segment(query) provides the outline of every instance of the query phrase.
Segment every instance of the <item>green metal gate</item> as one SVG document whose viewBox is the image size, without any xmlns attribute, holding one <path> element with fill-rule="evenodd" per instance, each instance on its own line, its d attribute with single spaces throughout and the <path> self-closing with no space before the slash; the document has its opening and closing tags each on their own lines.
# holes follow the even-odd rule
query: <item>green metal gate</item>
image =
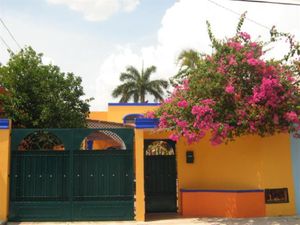
<svg viewBox="0 0 300 225">
<path fill-rule="evenodd" d="M 64 151 L 57 151 L 44 149 L 25 151 L 18 150 L 18 146 L 23 139 L 31 133 L 38 131 L 37 129 L 12 129 L 11 157 L 10 194 L 9 221 L 53 221 L 86 220 L 132 220 L 134 216 L 133 181 L 133 129 L 121 128 L 123 129 L 105 129 L 105 131 L 113 132 L 123 140 L 126 146 L 126 150 L 106 150 L 100 151 L 80 150 L 80 146 L 83 139 L 92 132 L 99 129 L 47 129 L 42 131 L 50 132 L 62 140 L 64 147 Z"/>
<path fill-rule="evenodd" d="M 145 199 L 146 211 L 147 213 L 162 212 L 177 212 L 177 180 L 176 159 L 175 152 L 171 155 L 162 155 L 158 154 L 150 155 L 145 154 Z M 158 140 L 145 140 L 144 142 L 145 152 L 151 144 Z M 159 140 L 166 142 L 171 147 L 175 150 L 175 142 L 168 140 Z"/>
</svg>

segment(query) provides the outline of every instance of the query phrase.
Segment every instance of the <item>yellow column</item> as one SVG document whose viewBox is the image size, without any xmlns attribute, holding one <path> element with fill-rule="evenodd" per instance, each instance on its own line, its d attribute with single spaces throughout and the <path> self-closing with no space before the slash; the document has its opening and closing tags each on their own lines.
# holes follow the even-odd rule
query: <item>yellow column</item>
<svg viewBox="0 0 300 225">
<path fill-rule="evenodd" d="M 8 214 L 9 198 L 9 173 L 10 145 L 11 122 L 9 120 L 9 125 L 8 129 L 0 129 L 0 221 L 7 221 Z"/>
<path fill-rule="evenodd" d="M 145 203 L 144 182 L 144 130 L 140 129 L 135 129 L 135 164 L 136 184 L 136 221 L 145 221 Z"/>
</svg>

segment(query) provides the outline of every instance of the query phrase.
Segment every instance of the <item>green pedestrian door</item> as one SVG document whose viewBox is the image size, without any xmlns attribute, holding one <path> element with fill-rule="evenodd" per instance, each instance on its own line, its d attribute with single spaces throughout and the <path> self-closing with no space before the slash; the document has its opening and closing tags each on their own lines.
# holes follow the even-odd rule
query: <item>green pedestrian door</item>
<svg viewBox="0 0 300 225">
<path fill-rule="evenodd" d="M 147 213 L 164 212 L 177 212 L 177 178 L 176 165 L 175 146 L 175 142 L 168 140 L 144 140 L 145 152 L 145 199 L 146 211 Z"/>
<path fill-rule="evenodd" d="M 133 177 L 133 129 L 122 129 L 46 129 L 42 130 L 32 129 L 12 129 L 11 153 L 10 196 L 9 221 L 50 221 L 95 220 L 132 220 L 134 216 Z M 111 136 L 110 143 L 115 144 L 104 150 L 91 150 L 91 141 L 100 143 Z"/>
</svg>

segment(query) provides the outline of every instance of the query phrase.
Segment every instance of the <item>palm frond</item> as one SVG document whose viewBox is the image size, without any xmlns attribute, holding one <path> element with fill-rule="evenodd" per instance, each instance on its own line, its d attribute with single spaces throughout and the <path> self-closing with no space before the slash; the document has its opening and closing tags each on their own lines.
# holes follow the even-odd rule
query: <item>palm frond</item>
<svg viewBox="0 0 300 225">
<path fill-rule="evenodd" d="M 151 66 L 147 68 L 146 69 L 143 74 L 143 80 L 148 81 L 151 75 L 156 72 L 156 67 L 152 65 L 153 66 Z"/>
<path fill-rule="evenodd" d="M 197 63 L 200 59 L 200 57 L 197 51 L 196 51 L 192 49 L 188 49 L 190 50 L 185 50 L 181 52 L 178 58 L 178 63 L 180 63 L 180 68 L 182 69 L 183 67 L 194 68 L 196 67 Z"/>
<path fill-rule="evenodd" d="M 139 97 L 138 93 L 134 93 L 133 96 L 134 103 L 138 103 L 139 99 Z"/>
<path fill-rule="evenodd" d="M 134 66 L 130 66 L 126 68 L 126 72 L 120 74 L 120 79 L 123 83 L 115 88 L 112 93 L 113 98 L 121 97 L 120 102 L 128 102 L 132 98 L 134 102 L 145 102 L 146 100 L 145 98 L 147 93 L 153 95 L 156 100 L 163 100 L 164 89 L 168 88 L 168 81 L 161 79 L 150 81 L 150 75 L 156 71 L 156 66 L 150 66 L 140 73 Z"/>
<path fill-rule="evenodd" d="M 119 85 L 121 86 L 118 86 L 114 89 L 112 93 L 112 97 L 116 98 L 120 96 L 122 94 L 123 90 L 123 85 Z"/>
<path fill-rule="evenodd" d="M 146 91 L 150 92 L 148 93 L 154 96 L 155 100 L 163 101 L 164 100 L 163 95 L 163 93 L 160 93 L 155 90 L 151 89 L 150 89 Z"/>
<path fill-rule="evenodd" d="M 136 79 L 136 78 L 133 74 L 129 73 L 121 73 L 120 78 L 119 78 L 122 82 L 126 80 L 131 81 L 137 80 Z"/>
<path fill-rule="evenodd" d="M 169 82 L 165 80 L 161 79 L 157 79 L 157 80 L 150 81 L 148 84 L 148 86 L 158 87 L 162 87 L 166 89 L 167 87 L 168 89 L 169 83 Z"/>
<path fill-rule="evenodd" d="M 118 86 L 113 90 L 112 95 L 114 98 L 119 97 L 119 96 L 124 94 L 124 93 L 129 91 L 135 88 L 136 88 L 135 82 L 129 82 L 122 84 Z"/>
<path fill-rule="evenodd" d="M 131 90 L 133 91 L 125 92 L 123 93 L 122 97 L 119 102 L 127 103 L 133 96 L 134 99 L 137 94 L 137 91 L 135 90 Z"/>
<path fill-rule="evenodd" d="M 127 73 L 130 74 L 135 77 L 135 81 L 136 80 L 140 79 L 141 75 L 138 70 L 134 67 L 132 66 L 128 66 L 126 69 Z"/>
</svg>

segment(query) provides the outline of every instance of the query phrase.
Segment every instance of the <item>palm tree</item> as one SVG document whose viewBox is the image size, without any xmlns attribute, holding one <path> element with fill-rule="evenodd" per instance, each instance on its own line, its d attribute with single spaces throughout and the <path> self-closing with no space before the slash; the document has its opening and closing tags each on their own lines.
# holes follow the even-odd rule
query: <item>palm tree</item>
<svg viewBox="0 0 300 225">
<path fill-rule="evenodd" d="M 198 52 L 192 49 L 187 49 L 189 50 L 183 50 L 180 54 L 178 58 L 178 63 L 179 61 L 181 70 L 185 67 L 186 68 L 193 69 L 197 68 L 197 64 L 198 64 L 201 58 Z"/>
<path fill-rule="evenodd" d="M 170 79 L 170 83 L 174 86 L 175 86 L 181 83 L 183 79 L 187 78 L 190 75 L 196 70 L 201 60 L 201 58 L 200 54 L 196 51 L 192 49 L 188 49 L 181 52 L 178 58 L 178 63 L 180 66 L 179 71 L 175 76 Z"/>
<path fill-rule="evenodd" d="M 121 96 L 120 102 L 128 102 L 132 98 L 135 103 L 139 102 L 144 103 L 146 99 L 147 94 L 154 96 L 156 102 L 157 100 L 162 101 L 163 99 L 164 89 L 168 88 L 168 81 L 161 79 L 154 80 L 150 80 L 150 76 L 156 71 L 156 67 L 152 66 L 145 69 L 147 70 L 142 69 L 141 73 L 133 66 L 126 67 L 126 72 L 120 74 L 120 81 L 124 83 L 120 85 L 113 90 L 112 95 L 115 98 Z"/>
</svg>

